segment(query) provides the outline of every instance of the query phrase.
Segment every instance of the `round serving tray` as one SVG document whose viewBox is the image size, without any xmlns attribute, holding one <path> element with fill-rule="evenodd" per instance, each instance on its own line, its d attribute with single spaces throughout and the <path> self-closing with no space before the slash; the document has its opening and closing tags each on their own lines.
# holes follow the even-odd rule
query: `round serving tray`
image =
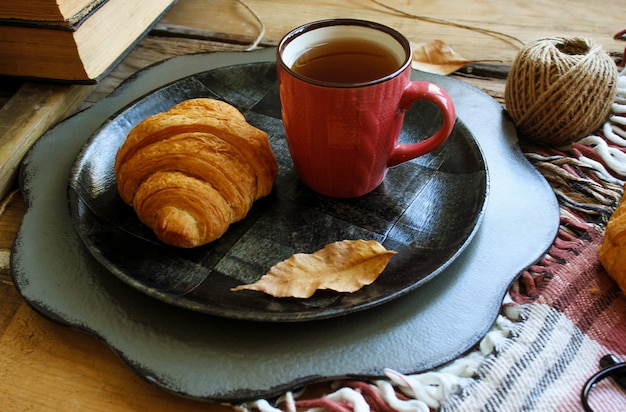
<svg viewBox="0 0 626 412">
<path fill-rule="evenodd" d="M 407 374 L 435 368 L 465 353 L 484 336 L 495 320 L 508 287 L 521 271 L 541 258 L 554 239 L 559 225 L 558 203 L 549 185 L 524 157 L 516 143 L 515 129 L 498 103 L 479 90 L 455 79 L 415 72 L 413 77 L 429 80 L 447 89 L 456 103 L 458 118 L 477 140 L 489 171 L 489 197 L 479 226 L 467 248 L 438 275 L 415 290 L 386 304 L 343 316 L 306 322 L 264 322 L 230 319 L 188 310 L 151 298 L 115 277 L 90 254 L 76 231 L 68 209 L 67 185 L 76 159 L 89 137 L 107 121 L 134 101 L 171 82 L 219 67 L 273 61 L 275 49 L 243 53 L 221 53 L 180 56 L 146 69 L 130 79 L 101 102 L 63 122 L 44 135 L 26 155 L 19 179 L 26 201 L 26 212 L 12 249 L 11 270 L 16 286 L 26 301 L 44 316 L 100 337 L 144 379 L 182 395 L 206 400 L 234 402 L 272 396 L 307 383 L 344 377 L 357 378 L 383 377 L 385 367 Z"/>
</svg>

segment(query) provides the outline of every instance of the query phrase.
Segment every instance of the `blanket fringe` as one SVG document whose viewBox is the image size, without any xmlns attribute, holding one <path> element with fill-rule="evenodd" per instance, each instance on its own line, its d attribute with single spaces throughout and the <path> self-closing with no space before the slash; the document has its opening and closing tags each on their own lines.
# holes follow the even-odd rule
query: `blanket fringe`
<svg viewBox="0 0 626 412">
<path fill-rule="evenodd" d="M 493 356 L 508 343 L 509 336 L 515 325 L 507 316 L 499 315 L 493 327 L 479 343 L 475 350 L 437 370 L 413 375 L 406 375 L 390 369 L 385 370 L 386 380 L 378 380 L 368 383 L 357 381 L 338 381 L 333 385 L 341 387 L 334 392 L 317 399 L 303 400 L 294 400 L 294 395 L 290 392 L 280 398 L 275 406 L 270 404 L 267 400 L 260 400 L 234 408 L 240 412 L 258 411 L 263 412 L 294 412 L 299 411 L 324 412 L 426 412 L 440 408 L 444 400 L 456 393 L 472 382 L 481 366 L 489 356 Z"/>
<path fill-rule="evenodd" d="M 475 382 L 481 368 L 495 361 L 498 352 L 510 344 L 517 324 L 524 321 L 525 312 L 537 296 L 543 284 L 550 279 L 555 266 L 562 265 L 579 252 L 598 233 L 602 233 L 610 217 L 623 196 L 626 177 L 626 68 L 619 73 L 617 94 L 611 115 L 598 133 L 584 138 L 565 148 L 553 148 L 521 145 L 526 157 L 546 179 L 554 190 L 560 206 L 560 223 L 557 236 L 552 246 L 538 262 L 522 272 L 511 288 L 502 306 L 502 311 L 492 328 L 472 352 L 434 371 L 410 375 L 406 375 L 389 369 L 384 371 L 387 379 L 370 382 L 344 381 L 335 382 L 336 391 L 321 398 L 309 400 L 296 400 L 297 396 L 290 392 L 279 399 L 275 406 L 264 399 L 235 407 L 237 411 L 282 412 L 308 411 L 313 412 L 388 412 L 427 412 L 440 409 L 446 399 L 453 395 L 467 391 Z"/>
<path fill-rule="evenodd" d="M 542 173 L 553 189 L 558 199 L 560 207 L 560 227 L 554 243 L 541 260 L 523 272 L 510 290 L 513 301 L 520 304 L 532 302 L 537 296 L 537 291 L 550 276 L 551 267 L 563 264 L 583 246 L 591 237 L 590 232 L 603 232 L 608 221 L 624 194 L 624 178 L 626 178 L 626 118 L 622 115 L 626 113 L 626 69 L 620 73 L 618 84 L 618 94 L 609 119 L 601 129 L 602 133 L 586 137 L 564 149 L 556 149 L 532 146 L 523 147 L 527 159 Z"/>
</svg>

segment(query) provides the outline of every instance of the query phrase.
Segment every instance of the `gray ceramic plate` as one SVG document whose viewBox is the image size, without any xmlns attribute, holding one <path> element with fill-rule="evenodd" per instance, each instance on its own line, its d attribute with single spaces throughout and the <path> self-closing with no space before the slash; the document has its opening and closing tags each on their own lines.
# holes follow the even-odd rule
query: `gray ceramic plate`
<svg viewBox="0 0 626 412">
<path fill-rule="evenodd" d="M 11 263 L 13 279 L 24 299 L 44 316 L 100 337 L 143 378 L 180 395 L 216 401 L 237 401 L 274 395 L 307 383 L 341 377 L 362 378 L 383 376 L 384 367 L 407 373 L 427 370 L 452 360 L 470 349 L 490 328 L 499 311 L 505 292 L 518 273 L 541 257 L 554 240 L 559 224 L 558 204 L 552 190 L 539 173 L 525 160 L 516 143 L 516 132 L 499 104 L 481 91 L 453 79 L 415 72 L 413 77 L 439 83 L 454 97 L 459 119 L 475 137 L 490 173 L 489 196 L 480 226 L 464 251 L 435 278 L 413 291 L 386 304 L 343 316 L 307 322 L 272 323 L 229 319 L 180 308 L 145 295 L 110 274 L 85 247 L 75 229 L 68 209 L 67 186 L 75 160 L 89 137 L 118 112 L 136 100 L 167 84 L 191 75 L 226 66 L 274 61 L 274 49 L 255 52 L 202 54 L 174 58 L 139 73 L 98 104 L 61 123 L 40 139 L 26 156 L 21 172 L 21 184 L 28 208 L 14 244 Z"/>
<path fill-rule="evenodd" d="M 366 309 L 392 300 L 422 285 L 446 268 L 469 242 L 482 216 L 487 196 L 487 173 L 482 155 L 474 138 L 460 120 L 451 136 L 441 148 L 430 154 L 391 169 L 382 185 L 371 193 L 358 199 L 340 200 L 318 195 L 300 183 L 293 166 L 281 124 L 276 65 L 270 62 L 238 65 L 214 69 L 181 79 L 142 98 L 108 121 L 89 141 L 77 159 L 70 183 L 70 210 L 79 234 L 91 252 L 106 268 L 125 282 L 151 296 L 188 309 L 231 318 L 267 321 L 298 321 L 327 318 Z M 168 109 L 180 101 L 195 97 L 209 97 L 226 101 L 236 106 L 253 125 L 267 132 L 279 166 L 279 173 L 270 196 L 257 202 L 244 220 L 234 225 L 219 240 L 192 250 L 165 246 L 140 222 L 131 208 L 123 203 L 118 195 L 113 168 L 116 153 L 132 127 L 148 116 Z M 375 283 L 351 294 L 322 291 L 307 299 L 275 298 L 256 291 L 232 292 L 234 286 L 256 282 L 273 265 L 297 253 L 311 253 L 332 242 L 346 239 L 376 239 L 387 248 L 398 252 Z M 441 122 L 438 110 L 429 103 L 417 104 L 408 112 L 401 137 L 404 142 L 416 142 L 437 131 Z"/>
</svg>

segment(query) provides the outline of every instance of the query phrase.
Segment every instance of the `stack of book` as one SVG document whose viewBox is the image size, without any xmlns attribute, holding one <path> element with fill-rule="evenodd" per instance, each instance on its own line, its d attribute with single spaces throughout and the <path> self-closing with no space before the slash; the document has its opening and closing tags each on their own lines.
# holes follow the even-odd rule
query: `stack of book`
<svg viewBox="0 0 626 412">
<path fill-rule="evenodd" d="M 1 0 L 0 5 L 0 75 L 13 76 L 78 83 L 95 83 L 113 69 L 171 6 L 177 0 Z"/>
</svg>

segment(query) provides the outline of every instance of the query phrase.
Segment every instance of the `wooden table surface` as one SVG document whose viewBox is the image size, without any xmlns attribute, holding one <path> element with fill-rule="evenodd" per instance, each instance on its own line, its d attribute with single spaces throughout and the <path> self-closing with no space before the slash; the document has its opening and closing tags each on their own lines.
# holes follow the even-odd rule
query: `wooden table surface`
<svg viewBox="0 0 626 412">
<path fill-rule="evenodd" d="M 260 46 L 272 46 L 290 29 L 305 22 L 323 18 L 348 17 L 376 20 L 396 28 L 417 44 L 440 38 L 466 59 L 483 61 L 500 69 L 509 66 L 523 43 L 546 36 L 586 36 L 598 42 L 619 62 L 625 44 L 612 38 L 614 34 L 626 28 L 623 18 L 624 1 L 596 2 L 577 0 L 559 3 L 547 0 L 507 1 L 479 0 L 395 0 L 385 1 L 351 0 L 304 2 L 273 0 L 246 0 L 245 4 L 256 13 L 257 18 L 237 0 L 180 0 L 155 28 L 115 70 L 96 86 L 58 85 L 0 78 L 0 298 L 0 410 L 15 411 L 113 411 L 143 410 L 158 411 L 213 411 L 230 410 L 226 406 L 183 399 L 153 386 L 138 377 L 109 349 L 95 338 L 56 324 L 36 314 L 21 298 L 12 284 L 9 265 L 11 245 L 24 213 L 23 199 L 17 187 L 16 174 L 20 159 L 36 139 L 59 120 L 100 100 L 131 74 L 150 64 L 172 56 L 194 52 L 224 50 L 243 51 L 265 30 Z M 506 80 L 500 76 L 453 75 L 478 86 L 501 102 Z"/>
</svg>

